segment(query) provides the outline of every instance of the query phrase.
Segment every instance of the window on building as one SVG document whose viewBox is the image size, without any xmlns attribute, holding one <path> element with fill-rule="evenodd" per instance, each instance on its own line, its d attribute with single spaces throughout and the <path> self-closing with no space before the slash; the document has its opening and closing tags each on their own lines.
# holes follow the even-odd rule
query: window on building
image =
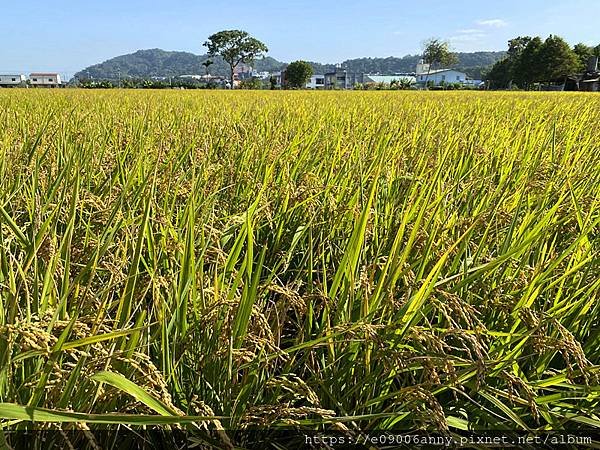
<svg viewBox="0 0 600 450">
<path fill-rule="evenodd" d="M 442 81 L 445 81 L 446 79 L 446 75 L 442 75 Z"/>
<path fill-rule="evenodd" d="M 459 81 L 460 81 L 460 76 L 456 76 L 456 80 Z"/>
<path fill-rule="evenodd" d="M 33 78 L 33 81 L 36 82 L 38 81 L 37 78 Z"/>
<path fill-rule="evenodd" d="M 49 82 L 53 82 L 53 79 L 51 78 L 49 78 Z"/>
<path fill-rule="evenodd" d="M 15 82 L 16 80 L 16 78 L 12 78 L 12 81 Z"/>
<path fill-rule="evenodd" d="M 316 79 L 316 84 L 322 85 L 323 83 L 324 85 L 324 79 Z"/>
</svg>

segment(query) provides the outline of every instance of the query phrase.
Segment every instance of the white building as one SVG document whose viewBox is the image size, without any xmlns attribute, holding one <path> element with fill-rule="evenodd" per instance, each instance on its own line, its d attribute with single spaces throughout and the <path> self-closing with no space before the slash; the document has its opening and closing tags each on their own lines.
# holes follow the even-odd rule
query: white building
<svg viewBox="0 0 600 450">
<path fill-rule="evenodd" d="M 433 70 L 427 73 L 417 75 L 417 82 L 422 84 L 431 83 L 437 86 L 443 83 L 449 83 L 447 84 L 456 83 L 465 84 L 467 80 L 467 76 L 465 73 L 452 69 L 441 69 L 439 70 Z"/>
<path fill-rule="evenodd" d="M 411 75 L 378 75 L 364 74 L 364 83 L 368 84 L 372 83 L 377 84 L 383 83 L 389 85 L 394 82 L 401 83 L 406 83 L 412 85 L 416 83 L 416 78 Z"/>
<path fill-rule="evenodd" d="M 279 88 L 282 88 L 285 80 L 285 71 L 280 71 L 278 72 L 273 72 L 271 75 L 272 79 L 273 77 L 275 81 L 275 86 Z"/>
<path fill-rule="evenodd" d="M 444 82 L 450 84 L 454 83 L 467 84 L 467 74 L 453 69 L 443 69 L 431 70 L 431 66 L 422 60 L 421 59 L 417 65 L 416 79 L 417 83 L 422 85 L 430 83 L 437 87 Z"/>
<path fill-rule="evenodd" d="M 425 63 L 423 59 L 421 59 L 417 64 L 416 69 L 416 73 L 417 75 L 421 74 L 426 73 L 428 72 L 430 68 L 430 64 Z"/>
<path fill-rule="evenodd" d="M 29 81 L 31 86 L 38 87 L 47 87 L 52 88 L 61 86 L 61 76 L 57 73 L 31 73 L 29 77 Z"/>
<path fill-rule="evenodd" d="M 309 81 L 306 85 L 307 90 L 308 89 L 324 89 L 325 83 L 325 76 L 323 75 L 313 75 Z"/>
<path fill-rule="evenodd" d="M 465 73 L 452 69 L 444 69 L 430 70 L 430 65 L 426 63 L 421 59 L 416 67 L 416 82 L 423 85 L 429 83 L 433 84 L 437 86 L 443 83 L 453 84 L 454 83 L 467 84 L 467 76 Z"/>
<path fill-rule="evenodd" d="M 19 74 L 0 74 L 0 87 L 15 87 L 24 86 L 26 83 L 26 76 Z"/>
<path fill-rule="evenodd" d="M 267 80 L 269 79 L 271 75 L 270 72 L 266 71 L 258 71 L 254 70 L 253 72 L 252 70 L 252 77 L 257 78 L 263 80 Z"/>
</svg>

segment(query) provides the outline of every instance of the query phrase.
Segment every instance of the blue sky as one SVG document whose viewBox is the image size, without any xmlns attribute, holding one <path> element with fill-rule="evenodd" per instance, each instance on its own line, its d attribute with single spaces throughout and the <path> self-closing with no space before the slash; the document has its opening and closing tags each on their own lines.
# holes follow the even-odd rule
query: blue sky
<svg viewBox="0 0 600 450">
<path fill-rule="evenodd" d="M 526 0 L 480 1 L 464 0 L 447 1 L 430 0 L 426 2 L 349 0 L 336 1 L 320 0 L 214 0 L 210 1 L 176 0 L 154 2 L 150 0 L 104 0 L 58 3 L 34 0 L 22 0 L 3 7 L 0 16 L 0 71 L 56 70 L 68 75 L 89 65 L 139 49 L 156 48 L 203 53 L 205 49 L 201 45 L 209 34 L 223 29 L 242 28 L 265 42 L 270 48 L 269 55 L 284 61 L 303 59 L 322 62 L 337 62 L 362 56 L 383 57 L 418 53 L 424 40 L 429 37 L 449 39 L 455 51 L 504 50 L 508 39 L 520 35 L 561 35 L 571 43 L 583 42 L 596 45 L 600 43 L 600 0 Z"/>
</svg>

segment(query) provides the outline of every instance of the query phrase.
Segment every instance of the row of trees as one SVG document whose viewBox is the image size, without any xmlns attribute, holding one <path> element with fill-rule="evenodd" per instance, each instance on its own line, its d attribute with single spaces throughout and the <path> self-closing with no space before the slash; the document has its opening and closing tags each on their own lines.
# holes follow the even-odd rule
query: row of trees
<svg viewBox="0 0 600 450">
<path fill-rule="evenodd" d="M 81 79 L 74 79 L 69 86 L 87 89 L 109 89 L 114 88 L 137 89 L 214 89 L 219 86 L 215 83 L 208 83 L 204 81 L 192 79 L 175 77 L 169 80 L 157 80 L 142 78 L 128 78 L 120 80 L 103 80 Z"/>
<path fill-rule="evenodd" d="M 499 88 L 505 88 L 518 87 L 527 90 L 537 83 L 562 81 L 568 76 L 584 71 L 590 56 L 600 56 L 600 45 L 593 47 L 580 43 L 571 48 L 565 40 L 555 35 L 551 35 L 543 41 L 539 36 L 533 37 L 528 36 L 515 38 L 509 41 L 507 55 L 503 60 L 497 62 L 486 76 L 492 87 Z"/>
</svg>

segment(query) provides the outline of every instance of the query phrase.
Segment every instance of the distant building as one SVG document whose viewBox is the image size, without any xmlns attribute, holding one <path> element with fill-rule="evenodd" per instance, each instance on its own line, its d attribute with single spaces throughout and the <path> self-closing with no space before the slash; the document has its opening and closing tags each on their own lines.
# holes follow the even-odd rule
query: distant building
<svg viewBox="0 0 600 450">
<path fill-rule="evenodd" d="M 325 85 L 325 75 L 313 75 L 310 79 L 305 86 L 306 89 L 324 89 Z M 274 78 L 274 83 L 276 88 L 285 88 L 287 84 L 286 79 L 286 72 L 284 69 L 283 71 L 275 72 L 271 73 L 269 78 Z"/>
<path fill-rule="evenodd" d="M 582 76 L 580 83 L 580 90 L 585 91 L 600 92 L 600 72 L 598 69 L 598 56 L 593 56 L 589 59 L 586 72 Z"/>
<path fill-rule="evenodd" d="M 219 75 L 212 75 L 208 74 L 210 75 L 204 75 L 201 77 L 202 81 L 209 83 L 221 83 L 229 80 L 227 78 Z"/>
<path fill-rule="evenodd" d="M 249 79 L 253 77 L 253 68 L 247 64 L 241 63 L 234 68 L 234 80 L 242 80 Z"/>
<path fill-rule="evenodd" d="M 272 73 L 271 78 L 275 79 L 275 87 L 280 88 L 286 87 L 285 86 L 285 70 L 281 71 Z"/>
<path fill-rule="evenodd" d="M 269 79 L 271 75 L 270 72 L 266 71 L 260 71 L 253 70 L 252 73 L 252 77 L 257 78 L 263 80 L 267 80 Z"/>
<path fill-rule="evenodd" d="M 307 89 L 324 89 L 325 85 L 325 76 L 323 75 L 313 75 L 307 83 L 306 86 Z"/>
<path fill-rule="evenodd" d="M 53 88 L 60 87 L 62 83 L 60 75 L 57 73 L 31 73 L 29 77 L 29 82 L 31 86 L 38 87 Z"/>
<path fill-rule="evenodd" d="M 583 79 L 580 83 L 580 90 L 583 91 L 596 92 L 600 92 L 600 72 L 597 72 L 593 78 L 591 78 Z"/>
<path fill-rule="evenodd" d="M 422 58 L 416 66 L 416 82 L 421 85 L 432 84 L 438 86 L 444 83 L 452 84 L 453 83 L 468 84 L 468 78 L 465 73 L 454 69 L 443 69 L 431 70 L 430 64 L 425 63 Z"/>
<path fill-rule="evenodd" d="M 394 82 L 402 82 L 411 84 L 411 85 L 416 83 L 416 76 L 400 74 L 402 75 L 378 75 L 364 74 L 364 84 L 379 84 L 383 83 L 388 85 Z"/>
<path fill-rule="evenodd" d="M 329 72 L 324 75 L 324 85 L 325 89 L 352 89 L 356 84 L 364 82 L 364 74 L 360 73 L 356 73 L 348 72 L 347 70 L 340 67 L 337 67 L 334 72 Z"/>
<path fill-rule="evenodd" d="M 430 64 L 427 63 L 426 64 L 422 58 L 417 64 L 416 69 L 416 74 L 418 75 L 427 73 L 430 69 Z"/>
<path fill-rule="evenodd" d="M 417 79 L 417 83 L 422 84 L 431 83 L 437 86 L 443 83 L 455 83 L 466 84 L 467 80 L 467 76 L 465 73 L 452 69 L 441 69 L 439 70 L 433 70 L 427 73 L 418 74 L 416 78 Z"/>
<path fill-rule="evenodd" d="M 589 59 L 586 71 L 582 74 L 571 75 L 566 78 L 564 83 L 561 90 L 572 91 L 600 92 L 600 70 L 598 70 L 598 56 L 591 56 Z"/>
<path fill-rule="evenodd" d="M 19 74 L 0 74 L 0 87 L 18 87 L 26 85 L 26 76 Z"/>
</svg>

